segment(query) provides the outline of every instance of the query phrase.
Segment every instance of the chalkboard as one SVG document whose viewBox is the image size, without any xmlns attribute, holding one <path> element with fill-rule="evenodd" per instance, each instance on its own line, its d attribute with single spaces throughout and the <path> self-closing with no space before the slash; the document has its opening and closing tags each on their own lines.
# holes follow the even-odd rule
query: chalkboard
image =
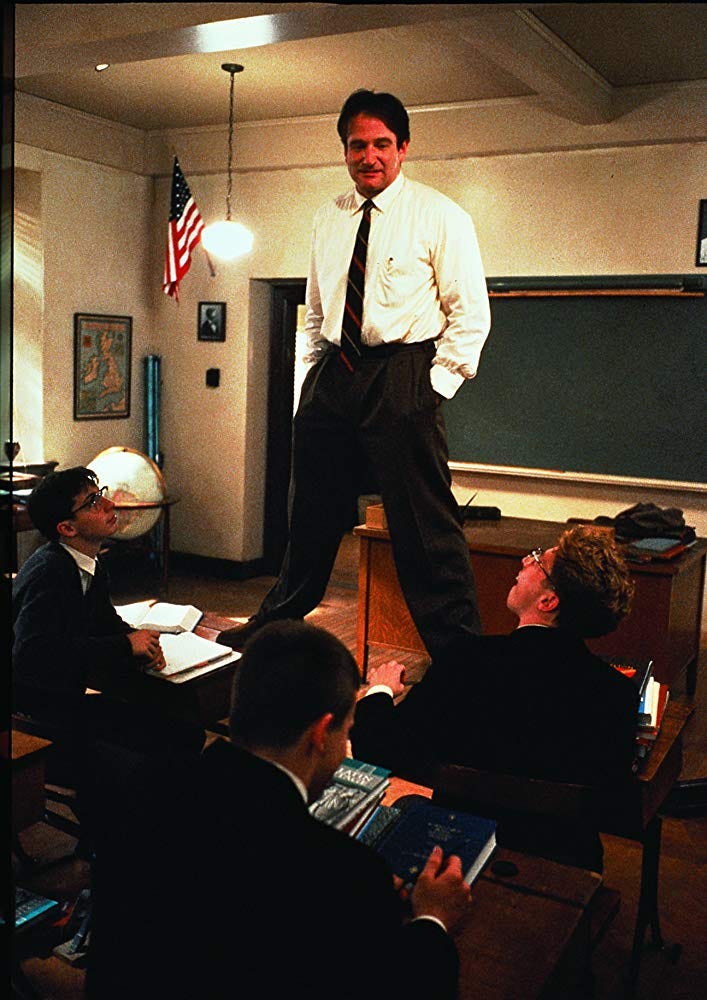
<svg viewBox="0 0 707 1000">
<path fill-rule="evenodd" d="M 488 279 L 493 323 L 476 379 L 465 383 L 444 408 L 451 460 L 503 467 L 537 469 L 695 483 L 707 481 L 707 410 L 705 400 L 707 365 L 707 333 L 703 276 L 662 276 L 544 279 Z"/>
</svg>

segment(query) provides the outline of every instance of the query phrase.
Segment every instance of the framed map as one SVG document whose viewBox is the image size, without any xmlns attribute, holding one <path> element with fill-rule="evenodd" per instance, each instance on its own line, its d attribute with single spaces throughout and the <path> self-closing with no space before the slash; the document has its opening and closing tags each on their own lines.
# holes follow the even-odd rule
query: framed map
<svg viewBox="0 0 707 1000">
<path fill-rule="evenodd" d="M 130 416 L 130 390 L 132 318 L 106 315 L 74 314 L 74 420 L 126 418 Z"/>
</svg>

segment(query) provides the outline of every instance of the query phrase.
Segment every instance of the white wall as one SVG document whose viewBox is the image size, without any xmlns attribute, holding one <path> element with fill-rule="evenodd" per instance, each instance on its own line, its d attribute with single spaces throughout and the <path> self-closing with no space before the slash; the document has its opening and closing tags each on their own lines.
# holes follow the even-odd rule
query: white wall
<svg viewBox="0 0 707 1000">
<path fill-rule="evenodd" d="M 266 403 L 264 354 L 267 322 L 263 297 L 252 299 L 248 280 L 306 275 L 310 218 L 318 204 L 347 186 L 344 167 L 316 168 L 241 173 L 237 176 L 238 218 L 255 230 L 256 246 L 248 261 L 218 267 L 219 275 L 212 279 L 199 254 L 183 285 L 181 306 L 158 301 L 157 313 L 175 333 L 166 352 L 165 437 L 169 473 L 183 499 L 174 512 L 175 546 L 206 554 L 248 559 L 260 554 L 262 518 L 255 516 L 255 497 L 260 504 L 264 466 L 263 439 Z M 679 273 L 693 270 L 697 202 L 703 165 L 702 146 L 677 145 L 409 163 L 407 174 L 443 190 L 467 208 L 475 219 L 488 275 Z M 593 487 L 454 473 L 462 495 L 469 482 L 500 506 L 504 513 L 548 518 L 616 513 L 640 499 L 658 499 L 654 489 L 648 497 L 635 487 Z M 226 344 L 196 344 L 196 301 L 209 299 L 228 302 L 228 331 Z M 192 175 L 191 187 L 205 217 L 217 216 L 221 208 L 223 178 Z M 703 535 L 707 533 L 703 499 L 693 493 L 662 496 L 661 505 L 682 506 Z M 224 492 L 218 509 L 208 508 L 209 469 L 220 468 Z M 186 420 L 178 415 L 186 384 L 197 397 L 196 413 Z M 222 366 L 222 388 L 214 391 L 203 388 L 205 368 Z M 159 179 L 155 206 L 164 205 L 170 182 Z M 193 435 L 195 424 L 202 428 L 196 454 L 185 439 Z M 181 388 L 168 402 L 173 377 Z M 157 256 L 162 247 L 156 207 Z M 493 330 L 486 349 L 493 350 Z"/>
<path fill-rule="evenodd" d="M 22 345 L 22 349 L 15 352 L 13 359 L 12 423 L 14 440 L 20 443 L 20 451 L 16 460 L 20 464 L 43 458 L 44 426 L 43 339 L 44 272 L 43 267 L 43 240 L 41 206 L 41 172 L 34 170 L 16 169 L 14 179 L 13 286 L 13 319 L 14 341 Z"/>
<path fill-rule="evenodd" d="M 21 348 L 27 320 L 21 312 L 15 326 L 15 356 L 21 360 L 23 374 L 43 389 L 42 434 L 32 433 L 23 451 L 25 462 L 55 460 L 63 467 L 89 463 L 102 449 L 118 444 L 141 449 L 143 408 L 140 358 L 155 349 L 159 341 L 153 329 L 149 254 L 151 222 L 152 179 L 54 153 L 18 146 L 15 155 L 16 167 L 33 172 L 41 190 L 40 214 L 43 245 L 43 309 L 34 317 L 41 316 L 41 351 L 35 349 L 31 361 Z M 73 413 L 74 314 L 78 312 L 132 316 L 133 360 L 131 412 L 129 418 L 75 422 Z M 20 414 L 16 427 L 21 434 L 27 420 Z M 38 331 L 32 329 L 30 335 L 34 341 Z"/>
<path fill-rule="evenodd" d="M 160 291 L 170 185 L 168 148 L 175 149 L 205 220 L 223 216 L 226 179 L 213 166 L 223 162 L 214 130 L 189 130 L 143 141 L 129 133 L 120 137 L 131 145 L 128 170 L 81 160 L 76 130 L 71 134 L 73 156 L 37 148 L 42 131 L 26 124 L 32 107 L 20 107 L 18 135 L 30 140 L 17 146 L 16 163 L 41 172 L 45 270 L 44 304 L 45 456 L 66 465 L 89 460 L 101 448 L 118 443 L 142 447 L 141 357 L 148 351 L 163 354 L 163 411 L 161 435 L 168 486 L 182 498 L 173 510 L 173 548 L 233 560 L 251 560 L 261 554 L 267 371 L 268 290 L 265 279 L 306 276 L 310 222 L 316 207 L 348 186 L 333 119 L 280 123 L 269 138 L 265 126 L 249 125 L 240 134 L 255 135 L 234 178 L 234 216 L 253 228 L 254 252 L 240 263 L 217 265 L 218 275 L 211 277 L 200 249 L 182 285 L 179 305 Z M 570 149 L 577 127 L 544 121 L 542 143 L 553 134 L 557 149 L 509 153 L 496 132 L 481 154 L 442 159 L 430 115 L 424 116 L 423 158 L 415 158 L 415 131 L 405 172 L 440 189 L 469 209 L 475 220 L 488 275 L 644 274 L 693 272 L 698 204 L 705 193 L 704 144 L 694 141 L 669 142 L 659 133 L 665 122 L 659 101 L 655 106 L 655 144 L 639 144 L 639 134 L 650 135 L 644 106 L 629 145 Z M 128 421 L 72 422 L 71 378 L 74 311 L 91 311 L 133 315 L 133 411 Z M 640 499 L 683 508 L 688 521 L 707 536 L 705 497 L 692 493 L 645 493 L 635 487 L 585 485 L 455 472 L 460 497 L 479 489 L 478 502 L 498 504 L 505 514 L 555 519 L 615 513 Z M 224 344 L 196 341 L 197 304 L 209 300 L 227 302 L 227 337 Z M 587 146 L 613 140 L 612 125 L 582 131 Z M 208 390 L 203 382 L 207 367 L 221 368 L 221 388 Z M 132 172 L 143 151 L 155 180 Z M 479 119 L 466 112 L 469 136 L 480 132 Z M 519 146 L 530 146 L 531 129 L 524 125 Z M 484 106 L 480 115 L 488 122 L 495 109 Z M 286 132 L 294 142 L 275 141 Z"/>
</svg>

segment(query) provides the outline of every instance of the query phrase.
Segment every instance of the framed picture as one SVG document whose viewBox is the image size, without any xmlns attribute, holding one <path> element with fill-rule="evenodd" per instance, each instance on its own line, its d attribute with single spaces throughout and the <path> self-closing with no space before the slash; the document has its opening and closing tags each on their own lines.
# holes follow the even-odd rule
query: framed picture
<svg viewBox="0 0 707 1000">
<path fill-rule="evenodd" d="M 199 302 L 198 307 L 197 330 L 198 339 L 204 341 L 226 341 L 226 302 Z"/>
<path fill-rule="evenodd" d="M 700 201 L 697 242 L 696 261 L 696 266 L 707 266 L 707 198 Z"/>
<path fill-rule="evenodd" d="M 128 317 L 79 313 L 74 315 L 74 420 L 127 418 L 130 414 L 130 395 L 132 318 Z"/>
</svg>

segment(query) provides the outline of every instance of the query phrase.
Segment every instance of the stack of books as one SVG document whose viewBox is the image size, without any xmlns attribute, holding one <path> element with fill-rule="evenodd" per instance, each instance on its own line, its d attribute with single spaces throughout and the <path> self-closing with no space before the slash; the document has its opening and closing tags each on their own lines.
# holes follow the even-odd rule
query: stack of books
<svg viewBox="0 0 707 1000">
<path fill-rule="evenodd" d="M 470 884 L 478 875 L 496 847 L 496 824 L 493 820 L 437 805 L 418 795 L 407 796 L 402 806 L 381 805 L 381 800 L 390 783 L 388 769 L 345 757 L 319 799 L 309 807 L 313 816 L 361 841 L 376 851 L 386 861 L 391 872 L 400 876 L 408 889 L 412 888 L 433 847 L 439 844 L 446 856 L 453 853 L 460 856 L 466 881 Z"/>
<path fill-rule="evenodd" d="M 344 758 L 323 793 L 310 807 L 311 814 L 316 818 L 351 835 L 355 836 L 370 817 L 381 801 L 389 784 L 390 771 L 385 768 L 362 762 L 352 758 Z"/>
<path fill-rule="evenodd" d="M 639 706 L 639 712 L 637 734 L 637 740 L 643 745 L 652 745 L 658 735 L 669 696 L 669 690 L 667 685 L 656 681 L 654 677 L 650 676 Z"/>
<path fill-rule="evenodd" d="M 626 555 L 630 560 L 635 562 L 664 561 L 672 559 L 687 551 L 697 540 L 694 528 L 686 528 L 679 538 L 673 537 L 650 537 L 632 540 L 626 547 Z"/>
<path fill-rule="evenodd" d="M 668 686 L 655 680 L 653 673 L 653 660 L 623 661 L 616 659 L 609 659 L 610 664 L 633 681 L 637 686 L 640 700 L 638 714 L 636 734 L 636 766 L 649 753 L 659 733 L 669 696 Z"/>
</svg>

